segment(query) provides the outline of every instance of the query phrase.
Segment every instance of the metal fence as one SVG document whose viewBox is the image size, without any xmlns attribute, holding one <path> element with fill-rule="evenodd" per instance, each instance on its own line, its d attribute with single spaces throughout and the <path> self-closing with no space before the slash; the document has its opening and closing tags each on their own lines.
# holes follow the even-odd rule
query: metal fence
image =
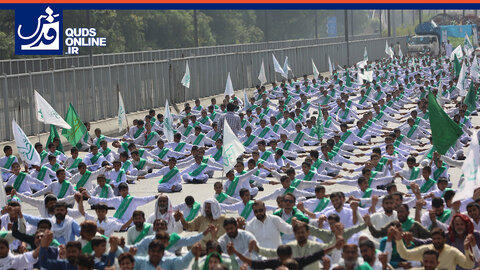
<svg viewBox="0 0 480 270">
<path fill-rule="evenodd" d="M 24 59 L 0 60 L 0 74 L 19 74 L 31 72 L 36 72 L 65 69 L 76 67 L 87 67 L 91 66 L 90 61 L 96 66 L 135 62 L 154 61 L 197 56 L 245 52 L 267 50 L 288 48 L 302 46 L 308 46 L 340 42 L 344 41 L 344 37 L 336 37 L 332 38 L 306 39 L 256 43 L 214 46 L 160 50 L 117 53 L 92 55 L 91 61 L 89 55 L 45 58 L 34 58 Z M 377 38 L 379 34 L 372 34 L 370 35 L 364 35 L 349 37 L 352 40 L 360 40 Z"/>
<path fill-rule="evenodd" d="M 11 120 L 15 118 L 28 136 L 47 131 L 48 127 L 38 122 L 35 117 L 33 90 L 37 90 L 57 111 L 60 115 L 64 116 L 70 102 L 75 108 L 83 121 L 93 121 L 117 116 L 118 108 L 117 85 L 124 99 L 127 113 L 163 106 L 166 99 L 174 103 L 223 93 L 228 72 L 230 72 L 234 89 L 250 88 L 259 83 L 257 78 L 262 60 L 264 61 L 267 79 L 271 81 L 281 78 L 274 71 L 272 60 L 272 52 L 281 63 L 286 56 L 295 75 L 312 74 L 311 58 L 314 60 L 319 70 L 327 71 L 327 56 L 335 63 L 341 65 L 352 64 L 363 59 L 364 47 L 367 47 L 369 59 L 379 59 L 384 57 L 385 41 L 393 42 L 393 38 L 377 38 L 349 42 L 350 63 L 347 63 L 346 42 L 295 47 L 287 48 L 191 57 L 176 59 L 152 61 L 146 61 L 39 72 L 25 74 L 5 75 L 0 77 L 0 110 L 0 140 L 12 140 Z M 180 82 L 185 70 L 185 62 L 188 61 L 191 73 L 191 89 L 185 89 Z M 401 47 L 406 49 L 406 37 L 398 37 Z"/>
</svg>

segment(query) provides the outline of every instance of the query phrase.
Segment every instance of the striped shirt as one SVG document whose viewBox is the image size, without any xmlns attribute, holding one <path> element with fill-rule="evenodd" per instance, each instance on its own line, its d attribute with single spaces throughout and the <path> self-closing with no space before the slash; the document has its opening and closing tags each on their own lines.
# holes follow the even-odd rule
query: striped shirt
<svg viewBox="0 0 480 270">
<path fill-rule="evenodd" d="M 224 121 L 225 118 L 227 122 L 232 130 L 236 135 L 239 134 L 239 133 L 241 129 L 241 121 L 239 116 L 234 114 L 234 112 L 228 112 L 223 116 L 221 117 L 219 122 L 218 125 L 219 130 L 223 133 Z"/>
</svg>

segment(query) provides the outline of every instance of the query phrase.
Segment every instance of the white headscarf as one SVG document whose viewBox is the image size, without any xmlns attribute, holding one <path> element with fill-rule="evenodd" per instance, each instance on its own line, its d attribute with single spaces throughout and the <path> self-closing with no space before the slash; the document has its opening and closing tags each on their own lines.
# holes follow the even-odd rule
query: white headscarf
<svg viewBox="0 0 480 270">
<path fill-rule="evenodd" d="M 205 211 L 205 206 L 208 202 L 211 206 L 211 210 L 213 219 L 215 220 L 219 218 L 221 213 L 221 210 L 218 201 L 215 199 L 208 199 L 204 201 L 202 209 L 201 209 L 203 217 L 204 216 L 206 216 Z"/>
<path fill-rule="evenodd" d="M 168 229 L 170 232 L 170 227 L 174 228 L 173 227 L 173 225 L 175 221 L 173 215 L 173 206 L 172 206 L 170 198 L 165 194 L 163 193 L 159 194 L 159 195 L 155 204 L 155 212 L 148 217 L 147 222 L 152 223 L 157 219 L 162 219 L 166 221 L 167 223 Z M 164 196 L 166 196 L 168 200 L 167 212 L 164 214 L 161 213 L 158 204 L 159 199 Z"/>
</svg>

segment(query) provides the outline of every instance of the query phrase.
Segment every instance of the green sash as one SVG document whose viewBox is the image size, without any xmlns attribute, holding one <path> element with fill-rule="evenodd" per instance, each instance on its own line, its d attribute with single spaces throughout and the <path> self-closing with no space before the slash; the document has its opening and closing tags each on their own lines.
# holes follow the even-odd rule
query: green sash
<svg viewBox="0 0 480 270">
<path fill-rule="evenodd" d="M 199 175 L 199 174 L 209 165 L 205 163 L 201 163 L 201 164 L 198 168 L 193 171 L 189 173 L 190 176 L 195 177 Z"/>
<path fill-rule="evenodd" d="M 83 161 L 82 160 L 81 158 L 76 158 L 72 164 L 67 170 L 71 170 L 77 168 L 79 163 Z"/>
<path fill-rule="evenodd" d="M 42 166 L 38 174 L 37 175 L 37 179 L 41 181 L 43 181 L 47 171 L 47 167 L 46 166 Z"/>
<path fill-rule="evenodd" d="M 300 211 L 295 207 L 293 207 L 292 214 L 292 216 L 287 220 L 285 221 L 289 224 L 291 224 L 291 221 L 293 217 L 296 217 L 298 221 L 299 220 L 307 223 L 309 222 L 309 218 L 306 216 Z M 273 214 L 280 217 L 283 215 L 283 209 L 276 210 Z"/>
<path fill-rule="evenodd" d="M 229 196 L 225 193 L 223 192 L 219 194 L 218 195 L 216 198 L 216 200 L 220 203 L 221 203 Z"/>
<path fill-rule="evenodd" d="M 175 166 L 174 168 L 170 170 L 167 174 L 165 174 L 159 182 L 159 184 L 167 183 L 167 182 L 179 172 L 178 168 Z"/>
<path fill-rule="evenodd" d="M 324 126 L 325 128 L 329 128 L 331 126 L 332 120 L 331 116 L 328 116 L 327 120 L 325 122 Z"/>
<path fill-rule="evenodd" d="M 375 96 L 375 100 L 378 101 L 381 97 L 383 93 L 381 92 L 377 93 L 377 95 Z"/>
<path fill-rule="evenodd" d="M 120 169 L 118 174 L 116 180 L 117 183 L 121 181 L 122 178 L 125 173 L 125 170 L 124 169 Z"/>
<path fill-rule="evenodd" d="M 252 134 L 252 135 L 249 136 L 247 140 L 242 144 L 247 147 L 253 142 L 253 141 L 256 137 L 256 136 Z"/>
<path fill-rule="evenodd" d="M 14 155 L 10 155 L 7 160 L 3 167 L 3 168 L 8 169 L 11 167 L 15 159 L 15 156 Z M 48 154 L 47 152 L 44 153 Z"/>
<path fill-rule="evenodd" d="M 402 141 L 404 137 L 404 135 L 400 135 L 395 141 L 394 144 L 393 142 L 394 147 L 398 147 Z"/>
<path fill-rule="evenodd" d="M 101 152 L 101 153 L 105 158 L 111 151 L 111 149 L 107 147 L 106 149 Z"/>
<path fill-rule="evenodd" d="M 82 249 L 82 253 L 85 254 L 91 254 L 93 253 L 93 249 L 91 243 L 92 242 L 88 242 Z M 101 237 L 107 240 L 107 243 L 109 238 L 103 235 L 101 235 Z M 53 246 L 52 244 L 51 246 Z"/>
<path fill-rule="evenodd" d="M 321 105 L 327 105 L 330 99 L 330 96 L 327 96 L 323 101 Z"/>
<path fill-rule="evenodd" d="M 446 168 L 447 167 L 443 166 L 441 167 L 436 170 L 435 171 L 433 174 L 433 178 L 434 180 L 438 180 L 438 179 L 446 169 Z"/>
<path fill-rule="evenodd" d="M 164 147 L 157 156 L 159 159 L 163 159 L 170 149 L 165 147 Z"/>
<path fill-rule="evenodd" d="M 217 113 L 215 111 L 211 113 L 209 117 L 213 122 L 215 118 Z"/>
<path fill-rule="evenodd" d="M 370 198 L 372 194 L 372 190 L 371 188 L 367 188 L 364 193 L 362 197 L 363 198 Z"/>
<path fill-rule="evenodd" d="M 16 178 L 14 182 L 13 187 L 16 191 L 19 191 L 19 189 L 21 186 L 23 182 L 24 181 L 27 174 L 24 172 L 20 172 L 18 176 Z"/>
<path fill-rule="evenodd" d="M 65 179 L 62 183 L 61 188 L 57 197 L 59 199 L 64 198 L 64 195 L 65 197 L 67 191 L 68 191 L 70 184 L 70 182 L 66 180 Z"/>
<path fill-rule="evenodd" d="M 217 150 L 217 151 L 213 157 L 214 160 L 217 161 L 222 157 L 223 149 L 223 145 L 221 148 Z"/>
<path fill-rule="evenodd" d="M 313 163 L 312 168 L 318 169 L 321 165 L 323 163 L 321 159 L 319 158 Z"/>
<path fill-rule="evenodd" d="M 123 166 L 122 164 L 122 169 L 126 171 L 127 171 L 127 170 L 130 166 L 132 164 L 130 160 L 126 160 L 128 161 L 124 162 Z"/>
<path fill-rule="evenodd" d="M 98 148 L 102 148 L 100 146 L 100 142 L 105 139 L 105 136 L 104 135 L 100 135 L 100 137 L 98 137 L 96 143 L 94 144 L 96 144 Z"/>
<path fill-rule="evenodd" d="M 345 142 L 346 139 L 350 136 L 352 132 L 351 131 L 347 131 L 341 136 L 340 141 Z"/>
<path fill-rule="evenodd" d="M 416 130 L 418 126 L 419 125 L 413 125 L 409 130 L 407 134 L 408 139 L 409 138 L 413 135 Z"/>
<path fill-rule="evenodd" d="M 44 149 L 40 154 L 41 162 L 45 159 L 45 157 L 49 156 L 48 155 L 48 151 L 47 153 Z"/>
<path fill-rule="evenodd" d="M 194 202 L 194 203 L 191 209 L 189 214 L 185 219 L 186 221 L 190 221 L 194 219 L 197 215 L 201 206 L 201 204 L 197 202 Z"/>
<path fill-rule="evenodd" d="M 288 127 L 288 126 L 292 120 L 289 118 L 286 119 L 288 120 L 284 120 L 286 121 L 282 124 L 282 128 L 284 128 L 284 129 Z"/>
<path fill-rule="evenodd" d="M 145 236 L 147 236 L 149 231 L 152 226 L 152 224 L 148 223 L 144 223 L 144 227 L 140 233 L 134 241 L 133 244 L 135 244 L 142 240 Z"/>
<path fill-rule="evenodd" d="M 142 128 L 138 128 L 136 132 L 134 133 L 134 137 L 135 139 L 139 137 L 143 132 L 145 129 L 144 127 L 140 127 Z"/>
<path fill-rule="evenodd" d="M 420 168 L 416 167 L 415 166 L 412 170 L 411 174 L 410 175 L 410 179 L 408 180 L 412 180 L 417 179 L 420 171 Z"/>
<path fill-rule="evenodd" d="M 285 190 L 284 194 L 291 193 L 293 193 L 296 188 L 298 187 L 301 182 L 302 181 L 298 179 L 294 179 L 291 183 L 291 185 L 286 189 Z"/>
<path fill-rule="evenodd" d="M 188 126 L 185 130 L 183 134 L 183 136 L 187 137 L 190 133 L 193 127 L 192 126 Z"/>
<path fill-rule="evenodd" d="M 348 116 L 350 109 L 351 108 L 346 108 L 341 118 L 345 120 Z"/>
<path fill-rule="evenodd" d="M 181 238 L 177 233 L 172 233 L 170 234 L 169 245 L 164 249 L 167 250 L 169 249 L 178 242 Z"/>
<path fill-rule="evenodd" d="M 414 223 L 414 219 L 410 217 L 409 218 L 408 216 L 406 221 L 402 223 L 402 231 L 405 232 L 409 232 L 412 227 Z"/>
<path fill-rule="evenodd" d="M 303 137 L 305 133 L 302 131 L 300 131 L 296 136 L 293 143 L 298 145 Z"/>
<path fill-rule="evenodd" d="M 102 155 L 101 153 L 97 153 L 97 154 L 91 157 L 90 160 L 92 164 L 95 164 Z"/>
<path fill-rule="evenodd" d="M 58 150 L 54 150 L 56 151 L 52 154 L 56 157 L 61 154 L 62 154 L 62 152 Z"/>
<path fill-rule="evenodd" d="M 270 127 L 266 126 L 268 127 L 265 127 L 259 135 L 260 138 L 264 138 L 265 135 L 266 137 L 266 134 L 270 131 Z"/>
<path fill-rule="evenodd" d="M 303 180 L 307 181 L 311 181 L 315 175 L 315 173 L 312 169 L 310 172 L 309 170 L 309 173 L 304 176 Z"/>
<path fill-rule="evenodd" d="M 122 201 L 115 213 L 113 217 L 117 219 L 122 219 L 122 218 L 129 206 L 133 199 L 133 195 L 132 197 L 129 193 Z"/>
<path fill-rule="evenodd" d="M 365 95 L 360 99 L 359 104 L 362 105 L 363 105 L 363 104 L 367 99 L 368 98 L 367 95 Z"/>
<path fill-rule="evenodd" d="M 280 126 L 278 123 L 273 126 L 273 131 L 276 133 L 278 133 L 278 131 L 280 127 Z"/>
<path fill-rule="evenodd" d="M 265 151 L 261 157 L 260 158 L 260 159 L 265 160 L 267 160 L 272 154 L 272 152 L 271 152 L 267 150 L 268 151 Z"/>
<path fill-rule="evenodd" d="M 145 146 L 149 144 L 148 143 L 152 140 L 152 138 L 156 137 L 154 136 L 158 134 L 155 132 L 150 132 L 147 136 L 147 137 L 143 145 Z"/>
<path fill-rule="evenodd" d="M 420 191 L 422 193 L 426 193 L 429 189 L 430 191 L 430 188 L 436 184 L 436 181 L 430 178 L 421 186 Z"/>
<path fill-rule="evenodd" d="M 146 163 L 146 159 L 142 158 L 141 157 L 138 163 L 135 167 L 136 168 L 139 170 L 143 169 Z"/>
<path fill-rule="evenodd" d="M 80 180 L 78 182 L 75 188 L 77 190 L 79 189 L 77 188 L 83 187 L 84 187 L 84 186 L 91 175 L 91 172 L 87 170 L 82 176 Z"/>
<path fill-rule="evenodd" d="M 182 150 L 186 144 L 185 142 L 181 142 L 179 143 L 178 143 L 174 150 L 174 151 L 178 152 L 182 151 Z"/>
<path fill-rule="evenodd" d="M 372 171 L 371 174 L 371 176 L 368 180 L 368 187 L 370 187 L 375 177 L 376 177 L 377 171 Z"/>
<path fill-rule="evenodd" d="M 252 207 L 254 202 L 253 200 L 249 200 L 242 211 L 240 215 L 242 217 L 246 219 L 249 217 L 252 211 Z"/>
<path fill-rule="evenodd" d="M 55 172 L 59 169 L 60 165 L 57 163 L 51 166 L 53 167 L 51 169 Z"/>
<path fill-rule="evenodd" d="M 239 177 L 237 176 L 235 176 L 234 180 L 232 180 L 226 192 L 227 195 L 232 196 L 234 195 L 232 194 L 234 194 L 239 181 Z"/>
<path fill-rule="evenodd" d="M 357 137 L 362 138 L 366 131 L 368 127 L 364 126 L 365 127 L 361 127 L 363 128 L 357 133 Z"/>
<path fill-rule="evenodd" d="M 215 141 L 221 136 L 221 133 L 220 132 L 217 132 L 212 136 L 212 140 Z"/>
<path fill-rule="evenodd" d="M 449 209 L 445 209 L 440 217 L 437 216 L 436 219 L 443 223 L 444 223 L 450 218 L 451 214 L 451 210 Z"/>
<path fill-rule="evenodd" d="M 206 116 L 200 119 L 199 120 L 200 123 L 204 124 L 210 119 L 208 118 L 210 117 Z"/>
<path fill-rule="evenodd" d="M 313 212 L 319 212 L 326 208 L 326 206 L 330 203 L 330 199 L 328 198 L 322 198 L 317 205 Z"/>
<path fill-rule="evenodd" d="M 108 198 L 108 193 L 110 186 L 109 184 L 105 184 L 104 187 L 102 187 L 100 195 L 100 198 Z"/>
<path fill-rule="evenodd" d="M 201 133 L 200 133 L 195 140 L 194 139 L 193 145 L 197 145 L 197 147 L 205 136 L 205 134 Z"/>
<path fill-rule="evenodd" d="M 245 120 L 247 119 L 243 119 L 241 122 L 241 127 L 243 128 L 245 125 L 247 121 Z"/>
</svg>

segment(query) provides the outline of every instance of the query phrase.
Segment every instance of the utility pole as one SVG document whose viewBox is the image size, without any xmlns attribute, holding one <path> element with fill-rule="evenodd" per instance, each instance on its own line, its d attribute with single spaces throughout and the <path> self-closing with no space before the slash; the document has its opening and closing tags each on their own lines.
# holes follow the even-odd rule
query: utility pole
<svg viewBox="0 0 480 270">
<path fill-rule="evenodd" d="M 395 12 L 392 12 L 392 23 L 393 33 L 394 39 L 394 43 L 395 45 L 397 41 L 396 28 L 395 13 Z"/>
<path fill-rule="evenodd" d="M 404 23 L 404 11 L 402 8 L 401 13 L 401 24 L 403 27 Z"/>
<path fill-rule="evenodd" d="M 382 37 L 382 10 L 379 10 L 379 23 L 380 21 L 379 25 L 380 37 Z"/>
<path fill-rule="evenodd" d="M 391 10 L 387 10 L 387 25 L 388 37 L 391 37 Z"/>
<path fill-rule="evenodd" d="M 354 30 L 354 10 L 352 10 L 354 9 L 350 10 L 350 30 L 349 28 L 352 38 L 354 34 L 353 28 Z"/>
<path fill-rule="evenodd" d="M 197 10 L 193 10 L 194 27 L 194 41 L 195 47 L 197 47 L 199 46 L 198 33 L 198 25 L 197 14 Z"/>
<path fill-rule="evenodd" d="M 268 19 L 267 14 L 268 16 L 267 10 L 264 11 L 265 27 L 265 34 L 264 32 L 265 41 L 267 42 L 269 41 L 268 30 Z"/>
<path fill-rule="evenodd" d="M 349 61 L 350 57 L 349 52 L 349 46 L 348 29 L 348 17 L 347 15 L 348 11 L 346 10 L 344 10 L 344 16 L 345 20 L 344 24 L 345 32 L 345 39 L 347 47 L 347 66 L 349 66 Z"/>
<path fill-rule="evenodd" d="M 315 32 L 315 39 L 318 39 L 318 11 L 316 10 L 314 10 L 314 16 Z"/>
</svg>

